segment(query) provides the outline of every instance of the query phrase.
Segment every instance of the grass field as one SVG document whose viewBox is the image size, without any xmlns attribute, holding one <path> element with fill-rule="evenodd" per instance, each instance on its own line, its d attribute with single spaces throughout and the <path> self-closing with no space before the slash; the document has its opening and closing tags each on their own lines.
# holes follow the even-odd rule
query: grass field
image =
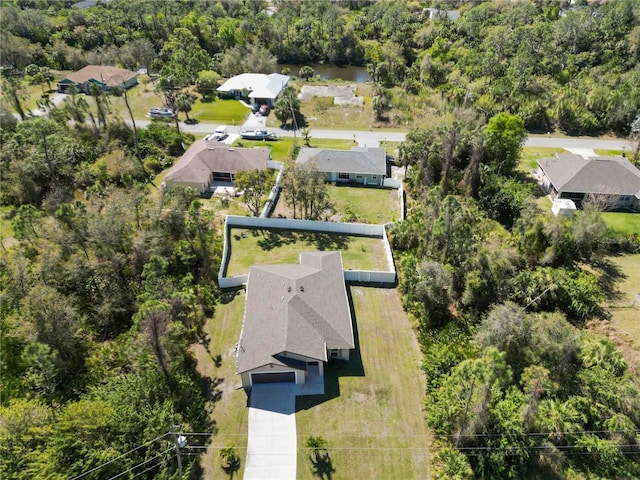
<svg viewBox="0 0 640 480">
<path fill-rule="evenodd" d="M 640 213 L 609 212 L 602 212 L 602 218 L 606 221 L 607 226 L 620 233 L 625 234 L 634 234 L 640 235 Z"/>
<path fill-rule="evenodd" d="M 537 161 L 543 158 L 547 158 L 555 156 L 556 153 L 566 153 L 565 149 L 552 147 L 523 147 L 521 156 L 517 168 L 526 173 L 533 169 L 533 170 L 537 169 Z"/>
<path fill-rule="evenodd" d="M 262 230 L 233 228 L 230 233 L 231 239 L 231 254 L 226 276 L 234 276 L 248 273 L 250 265 L 265 264 L 298 263 L 300 251 L 317 251 L 338 250 L 342 252 L 344 269 L 388 271 L 388 267 L 382 239 L 375 238 L 313 232 L 300 232 L 260 229 Z"/>
<path fill-rule="evenodd" d="M 313 479 L 308 453 L 304 448 L 304 441 L 309 435 L 322 436 L 327 442 L 327 449 L 335 471 L 331 479 L 406 479 L 429 478 L 429 459 L 428 442 L 423 410 L 424 398 L 424 380 L 420 368 L 420 351 L 410 324 L 403 310 L 396 290 L 359 287 L 350 287 L 357 333 L 357 350 L 353 352 L 349 364 L 341 369 L 330 368 L 326 375 L 324 396 L 298 397 L 296 418 L 298 438 L 298 479 Z"/>
<path fill-rule="evenodd" d="M 310 435 L 320 435 L 325 439 L 334 470 L 332 479 L 398 479 L 429 478 L 430 466 L 427 431 L 422 410 L 424 399 L 424 378 L 420 369 L 420 352 L 410 324 L 402 309 L 396 290 L 361 287 L 350 287 L 358 343 L 347 367 L 339 369 L 329 367 L 326 372 L 325 396 L 298 397 L 296 417 L 298 440 L 297 479 L 313 479 L 308 454 L 303 442 Z M 215 386 L 211 394 L 215 400 L 210 413 L 218 430 L 201 462 L 204 470 L 202 478 L 227 479 L 220 466 L 219 449 L 234 444 L 242 462 L 235 478 L 242 478 L 245 463 L 248 421 L 247 399 L 240 387 L 240 381 L 234 370 L 233 346 L 240 336 L 245 296 L 241 290 L 217 306 L 215 316 L 206 323 L 206 341 L 192 346 L 200 373 L 210 378 Z"/>
<path fill-rule="evenodd" d="M 283 162 L 290 158 L 295 140 L 291 136 L 274 141 L 256 141 L 239 139 L 234 142 L 234 146 L 241 147 L 251 147 L 256 146 L 271 148 L 271 160 Z M 348 140 L 326 139 L 313 139 L 313 131 L 311 131 L 311 137 L 310 146 L 314 148 L 322 148 L 344 150 L 348 150 L 357 144 Z M 302 146 L 302 138 L 297 138 L 298 145 Z"/>
<path fill-rule="evenodd" d="M 238 472 L 238 478 L 242 478 L 246 451 L 248 422 L 247 397 L 242 388 L 240 378 L 235 373 L 235 360 L 234 345 L 239 339 L 243 320 L 245 298 L 243 290 L 223 294 L 222 302 L 216 306 L 215 314 L 204 327 L 205 337 L 202 342 L 192 345 L 191 350 L 197 359 L 199 372 L 210 379 L 212 384 L 210 417 L 216 425 L 217 435 L 212 437 L 209 448 L 200 461 L 204 471 L 201 478 L 214 479 L 228 478 L 222 470 L 218 451 L 222 448 L 233 445 L 241 459 L 241 468 Z"/>
<path fill-rule="evenodd" d="M 339 221 L 354 221 L 362 223 L 367 223 L 382 224 L 395 221 L 400 217 L 398 191 L 394 190 L 368 187 L 341 186 L 338 185 L 330 187 L 329 192 L 330 198 L 338 215 L 332 220 Z"/>
<path fill-rule="evenodd" d="M 599 149 L 595 149 L 594 151 L 597 155 L 604 156 L 620 156 L 624 153 L 623 152 L 622 150 L 613 150 Z"/>
</svg>

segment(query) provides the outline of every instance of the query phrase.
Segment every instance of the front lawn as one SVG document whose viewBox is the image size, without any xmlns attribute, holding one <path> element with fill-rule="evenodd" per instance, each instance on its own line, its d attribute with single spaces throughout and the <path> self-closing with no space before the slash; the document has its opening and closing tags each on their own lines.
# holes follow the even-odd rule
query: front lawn
<svg viewBox="0 0 640 480">
<path fill-rule="evenodd" d="M 231 253 L 226 274 L 229 277 L 248 273 L 250 266 L 260 264 L 298 263 L 300 251 L 329 251 L 336 250 L 342 252 L 344 269 L 388 271 L 383 240 L 378 238 L 314 232 L 301 232 L 280 230 L 232 228 L 230 233 L 231 245 Z"/>
<path fill-rule="evenodd" d="M 635 234 L 640 235 L 640 213 L 609 212 L 603 212 L 602 216 L 608 227 L 622 234 Z"/>
<path fill-rule="evenodd" d="M 303 445 L 308 436 L 322 436 L 326 441 L 327 452 L 333 469 L 333 476 L 322 478 L 349 479 L 408 479 L 429 478 L 430 472 L 429 438 L 423 409 L 424 401 L 425 380 L 420 368 L 421 360 L 420 350 L 409 320 L 404 312 L 396 289 L 357 287 L 349 287 L 353 307 L 357 348 L 351 354 L 351 360 L 342 367 L 329 367 L 325 374 L 325 395 L 297 397 L 296 419 L 298 440 L 297 478 L 303 480 L 316 478 L 312 472 L 309 452 Z"/>
<path fill-rule="evenodd" d="M 521 156 L 517 168 L 525 173 L 529 173 L 530 170 L 536 170 L 538 167 L 537 161 L 541 159 L 554 157 L 556 153 L 567 153 L 567 151 L 562 148 L 550 147 L 523 147 Z"/>
<path fill-rule="evenodd" d="M 398 190 L 369 187 L 344 186 L 338 184 L 329 188 L 329 195 L 337 215 L 334 221 L 382 224 L 398 220 L 400 216 Z"/>
<path fill-rule="evenodd" d="M 247 140 L 241 139 L 236 140 L 233 145 L 239 147 L 252 147 L 257 146 L 271 148 L 271 160 L 283 162 L 289 159 L 293 151 L 293 145 L 297 140 L 298 146 L 303 146 L 303 139 L 299 137 L 295 139 L 291 137 L 280 138 L 276 141 Z M 357 145 L 353 142 L 348 140 L 330 139 L 317 139 L 313 138 L 313 131 L 311 131 L 311 136 L 310 147 L 317 148 L 344 150 L 348 150 Z"/>
</svg>

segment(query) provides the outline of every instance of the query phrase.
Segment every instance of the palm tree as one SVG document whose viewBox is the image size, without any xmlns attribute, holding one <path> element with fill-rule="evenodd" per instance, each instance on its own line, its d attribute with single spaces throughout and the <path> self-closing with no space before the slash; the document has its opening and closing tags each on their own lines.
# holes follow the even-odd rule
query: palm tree
<svg viewBox="0 0 640 480">
<path fill-rule="evenodd" d="M 235 447 L 231 445 L 221 449 L 219 453 L 222 463 L 222 468 L 225 473 L 231 478 L 233 478 L 234 474 L 239 470 L 240 466 L 240 460 L 235 451 Z"/>
<path fill-rule="evenodd" d="M 615 345 L 612 341 L 606 338 L 602 338 L 595 340 L 588 340 L 583 343 L 582 350 L 580 355 L 586 368 L 600 367 L 616 375 L 622 374 L 626 370 L 627 365 L 621 351 Z"/>
</svg>

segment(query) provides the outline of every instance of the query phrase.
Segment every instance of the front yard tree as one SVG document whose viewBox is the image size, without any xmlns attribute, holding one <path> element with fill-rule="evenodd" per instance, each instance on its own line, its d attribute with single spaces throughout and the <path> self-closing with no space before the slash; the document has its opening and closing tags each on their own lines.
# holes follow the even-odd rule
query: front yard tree
<svg viewBox="0 0 640 480">
<path fill-rule="evenodd" d="M 203 99 L 209 99 L 214 95 L 220 79 L 220 75 L 216 72 L 211 70 L 204 70 L 198 73 L 198 77 L 196 81 L 196 91 L 202 95 Z"/>
<path fill-rule="evenodd" d="M 504 112 L 497 114 L 490 119 L 483 132 L 485 157 L 488 163 L 497 166 L 497 173 L 508 174 L 513 171 L 517 163 L 526 134 L 523 120 L 517 115 Z"/>
<path fill-rule="evenodd" d="M 241 171 L 237 173 L 234 180 L 234 184 L 237 189 L 243 191 L 243 200 L 253 215 L 258 216 L 263 205 L 263 197 L 269 190 L 271 184 L 272 176 L 268 170 L 259 170 L 255 170 Z"/>
<path fill-rule="evenodd" d="M 189 122 L 191 121 L 189 114 L 196 100 L 196 96 L 191 93 L 183 91 L 176 96 L 175 103 L 175 107 L 177 112 L 184 112 L 186 116 L 186 121 Z"/>
<path fill-rule="evenodd" d="M 274 113 L 277 119 L 281 122 L 281 126 L 284 127 L 290 122 L 292 127 L 296 129 L 304 123 L 304 118 L 300 110 L 300 102 L 297 97 L 295 89 L 293 87 L 287 86 L 282 92 L 280 96 L 277 100 L 274 109 Z"/>
</svg>

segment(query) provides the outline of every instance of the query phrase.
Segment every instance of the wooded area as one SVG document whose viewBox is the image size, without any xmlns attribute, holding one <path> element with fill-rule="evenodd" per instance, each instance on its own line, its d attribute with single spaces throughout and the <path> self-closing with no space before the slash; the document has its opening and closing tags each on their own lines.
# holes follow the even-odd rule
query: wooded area
<svg viewBox="0 0 640 480">
<path fill-rule="evenodd" d="M 640 391 L 636 374 L 615 344 L 584 329 L 588 319 L 606 319 L 603 302 L 615 289 L 616 270 L 606 256 L 640 252 L 638 234 L 623 235 L 606 227 L 596 203 L 568 218 L 552 217 L 536 201 L 537 186 L 517 168 L 527 131 L 637 135 L 640 106 L 640 0 L 569 6 L 567 2 L 437 2 L 440 6 L 460 9 L 460 19 L 430 18 L 421 9 L 436 2 L 344 0 L 212 1 L 114 0 L 85 9 L 71 8 L 71 2 L 37 0 L 2 4 L 0 12 L 0 56 L 2 60 L 1 173 L 0 203 L 16 238 L 0 252 L 1 314 L 0 477 L 5 478 L 72 478 L 108 462 L 107 466 L 82 478 L 110 478 L 174 446 L 166 434 L 173 424 L 194 432 L 215 432 L 210 385 L 197 372 L 188 344 L 205 341 L 201 329 L 221 298 L 216 283 L 222 244 L 211 216 L 194 192 L 178 188 L 159 192 L 152 179 L 175 161 L 195 138 L 160 120 L 143 129 L 133 128 L 111 114 L 111 96 L 96 88 L 87 96 L 71 91 L 60 106 L 47 105 L 48 114 L 30 118 L 22 99 L 25 85 L 52 82 L 51 70 L 76 70 L 90 63 L 149 69 L 168 104 L 188 114 L 193 102 L 191 88 L 208 97 L 220 78 L 244 72 L 274 72 L 278 63 L 366 64 L 373 84 L 372 121 L 395 126 L 418 111 L 430 121 L 411 131 L 399 149 L 399 161 L 407 168 L 408 216 L 389 230 L 405 309 L 413 321 L 424 354 L 427 400 L 424 420 L 438 436 L 435 478 L 627 478 L 640 476 Z M 148 478 L 179 478 L 174 457 L 164 456 L 144 475 Z M 319 216 L 327 198 L 319 206 L 301 203 L 284 193 L 298 215 Z M 293 188 L 315 188 L 317 178 L 298 179 L 293 173 L 284 180 Z M 185 478 L 199 478 L 196 456 L 184 459 Z"/>
</svg>

